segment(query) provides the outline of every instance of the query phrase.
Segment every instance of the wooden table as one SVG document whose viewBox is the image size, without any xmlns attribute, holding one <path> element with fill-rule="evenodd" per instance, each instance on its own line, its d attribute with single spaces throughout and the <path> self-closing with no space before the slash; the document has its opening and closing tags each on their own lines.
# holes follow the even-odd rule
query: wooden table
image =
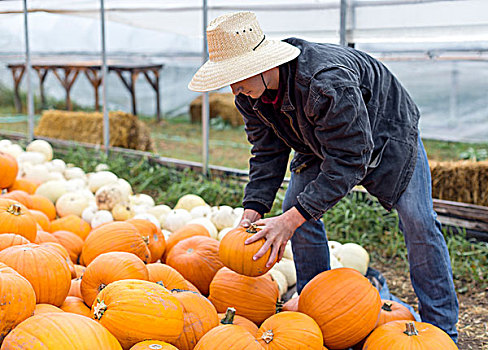
<svg viewBox="0 0 488 350">
<path fill-rule="evenodd" d="M 94 89 L 95 97 L 95 110 L 99 111 L 99 87 L 102 82 L 102 76 L 101 72 L 102 66 L 99 61 L 87 61 L 83 62 L 72 62 L 68 63 L 50 62 L 34 62 L 31 67 L 37 72 L 40 82 L 40 95 L 42 107 L 45 107 L 44 81 L 51 70 L 66 91 L 66 106 L 67 110 L 72 110 L 72 106 L 70 96 L 71 89 L 79 74 L 84 73 L 90 82 Z M 137 78 L 140 73 L 144 74 L 146 79 L 154 90 L 156 95 L 156 110 L 157 120 L 161 121 L 159 77 L 163 64 L 123 64 L 115 62 L 110 62 L 107 64 L 108 72 L 114 71 L 120 78 L 122 82 L 129 92 L 131 97 L 132 113 L 137 116 L 136 96 L 135 85 Z M 20 97 L 19 88 L 21 81 L 25 71 L 25 63 L 12 63 L 7 66 L 12 72 L 14 83 L 14 96 L 16 109 L 20 113 L 22 110 L 22 105 Z"/>
</svg>

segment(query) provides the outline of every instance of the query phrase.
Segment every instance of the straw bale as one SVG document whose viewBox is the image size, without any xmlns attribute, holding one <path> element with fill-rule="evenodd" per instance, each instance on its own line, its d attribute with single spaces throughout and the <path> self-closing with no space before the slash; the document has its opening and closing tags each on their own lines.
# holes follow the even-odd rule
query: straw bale
<svg viewBox="0 0 488 350">
<path fill-rule="evenodd" d="M 439 162 L 431 161 L 430 163 L 432 178 L 432 193 L 434 198 L 486 206 L 488 206 L 488 161 L 474 162 L 476 161 Z"/>
<path fill-rule="evenodd" d="M 103 144 L 103 114 L 98 112 L 89 113 L 85 112 L 74 112 L 55 110 L 49 110 L 43 112 L 39 123 L 34 132 L 36 136 L 41 136 L 58 139 L 76 141 L 95 144 Z M 109 118 L 110 146 L 136 149 L 146 151 L 153 149 L 149 129 L 133 115 L 119 111 L 109 112 Z"/>
<path fill-rule="evenodd" d="M 231 93 L 209 93 L 209 100 L 210 118 L 214 118 L 219 116 L 224 120 L 228 122 L 233 126 L 243 125 L 243 119 L 236 107 L 234 101 L 234 95 Z M 201 113 L 202 97 L 200 96 L 191 102 L 190 107 L 191 122 L 193 123 L 201 121 Z"/>
</svg>

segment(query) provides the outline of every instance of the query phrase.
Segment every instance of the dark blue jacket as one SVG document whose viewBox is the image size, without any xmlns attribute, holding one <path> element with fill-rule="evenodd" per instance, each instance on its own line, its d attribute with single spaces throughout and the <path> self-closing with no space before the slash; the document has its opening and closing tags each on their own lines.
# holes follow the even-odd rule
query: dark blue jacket
<svg viewBox="0 0 488 350">
<path fill-rule="evenodd" d="M 284 40 L 302 51 L 297 58 L 279 67 L 284 84 L 284 93 L 279 120 L 260 99 L 256 100 L 241 94 L 235 97 L 235 104 L 243 116 L 248 139 L 252 146 L 253 156 L 250 160 L 250 180 L 246 187 L 243 202 L 244 207 L 261 208 L 260 212 L 267 212 L 271 209 L 276 193 L 284 178 L 290 150 L 296 150 L 291 165 L 291 171 L 299 171 L 312 162 L 320 162 L 320 172 L 314 181 L 310 182 L 297 199 L 302 208 L 314 219 L 318 219 L 357 185 L 363 185 L 372 195 L 376 196 L 386 209 L 391 210 L 408 184 L 416 164 L 419 110 L 405 89 L 388 69 L 380 62 L 361 51 L 330 44 L 318 44 L 295 38 Z M 289 128 L 282 127 L 283 122 L 288 122 Z"/>
</svg>

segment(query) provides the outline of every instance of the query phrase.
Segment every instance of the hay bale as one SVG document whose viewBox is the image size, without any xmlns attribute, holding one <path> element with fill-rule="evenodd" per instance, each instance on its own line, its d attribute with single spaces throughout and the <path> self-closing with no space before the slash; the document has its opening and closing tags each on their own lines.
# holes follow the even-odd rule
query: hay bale
<svg viewBox="0 0 488 350">
<path fill-rule="evenodd" d="M 41 136 L 58 139 L 69 140 L 102 145 L 103 143 L 103 114 L 98 112 L 89 113 L 85 112 L 74 112 L 54 110 L 43 111 L 39 124 L 34 130 L 35 136 Z M 132 114 L 126 113 L 119 111 L 109 112 L 109 118 L 110 146 L 128 148 L 146 151 L 154 149 L 150 135 L 150 130 Z"/>
<path fill-rule="evenodd" d="M 228 122 L 235 127 L 243 124 L 243 118 L 235 106 L 234 99 L 234 95 L 231 93 L 209 93 L 209 100 L 210 118 L 214 118 L 219 116 L 224 120 Z M 201 114 L 202 96 L 199 96 L 191 102 L 190 107 L 191 123 L 201 122 Z"/>
<path fill-rule="evenodd" d="M 432 194 L 434 198 L 486 206 L 488 206 L 488 161 L 482 161 L 478 162 L 472 161 L 442 162 L 431 161 L 430 164 L 432 179 Z"/>
</svg>

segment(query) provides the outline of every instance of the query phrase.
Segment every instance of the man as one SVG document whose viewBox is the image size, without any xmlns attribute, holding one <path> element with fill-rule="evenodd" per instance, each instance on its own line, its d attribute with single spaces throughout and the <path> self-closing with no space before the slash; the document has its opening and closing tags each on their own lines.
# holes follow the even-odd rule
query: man
<svg viewBox="0 0 488 350">
<path fill-rule="evenodd" d="M 189 85 L 193 91 L 210 91 L 229 85 L 236 96 L 235 102 L 244 119 L 248 139 L 253 146 L 250 162 L 250 180 L 245 189 L 243 204 L 245 209 L 241 222 L 244 227 L 254 223 L 265 227 L 245 243 L 250 243 L 265 236 L 266 242 L 254 258 L 260 258 L 270 248 L 272 253 L 267 264 L 282 257 L 286 242 L 291 239 L 297 275 L 297 290 L 299 294 L 307 282 L 320 272 L 330 269 L 327 239 L 320 217 L 357 185 L 363 185 L 388 210 L 397 209 L 408 252 L 412 284 L 419 300 L 419 310 L 422 320 L 437 325 L 457 341 L 458 303 L 454 287 L 448 250 L 432 205 L 430 170 L 418 130 L 419 111 L 407 92 L 383 64 L 360 51 L 335 45 L 312 43 L 295 38 L 278 41 L 267 40 L 252 12 L 225 14 L 211 22 L 207 29 L 209 60 L 196 73 Z M 263 220 L 263 214 L 270 211 L 276 193 L 283 180 L 291 148 L 295 151 L 291 166 L 292 175 L 283 205 L 283 214 Z"/>
</svg>

